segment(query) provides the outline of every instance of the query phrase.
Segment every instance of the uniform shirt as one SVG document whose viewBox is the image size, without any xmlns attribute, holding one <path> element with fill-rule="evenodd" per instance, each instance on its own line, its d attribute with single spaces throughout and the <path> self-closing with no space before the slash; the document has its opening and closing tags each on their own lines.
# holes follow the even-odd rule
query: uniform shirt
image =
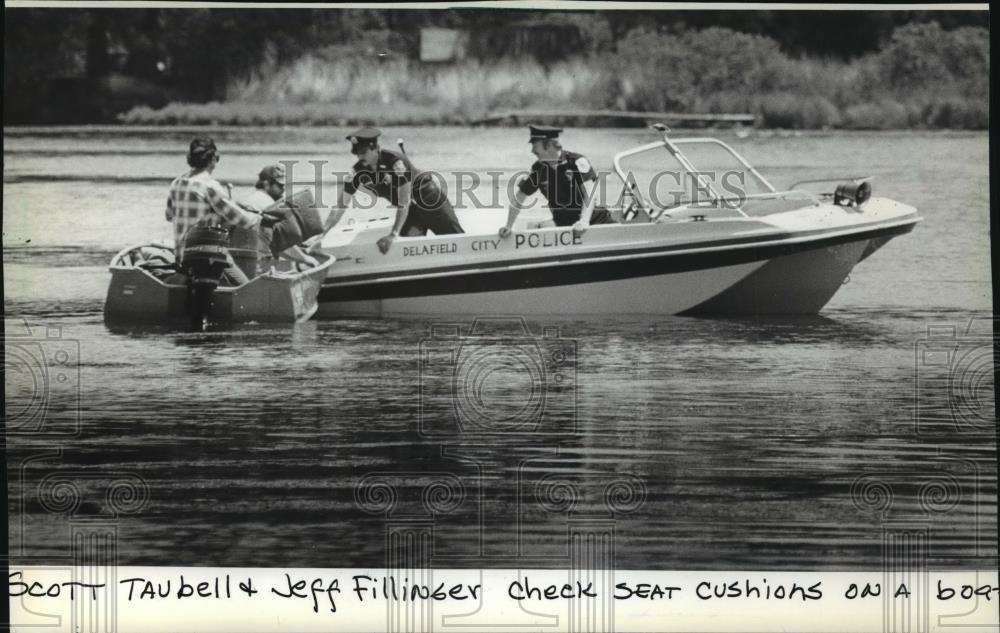
<svg viewBox="0 0 1000 633">
<path fill-rule="evenodd" d="M 224 187 L 207 172 L 203 171 L 195 174 L 188 173 L 173 180 L 170 186 L 166 210 L 166 219 L 174 224 L 175 245 L 179 248 L 186 233 L 190 227 L 205 219 L 207 224 L 214 226 L 226 225 L 250 228 L 258 224 L 260 216 L 247 212 L 228 199 L 228 193 Z"/>
<path fill-rule="evenodd" d="M 415 166 L 405 154 L 383 149 L 379 152 L 375 169 L 360 160 L 353 165 L 351 179 L 345 186 L 345 191 L 352 196 L 359 188 L 364 187 L 375 192 L 377 196 L 385 199 L 395 206 L 399 205 L 399 188 L 406 183 L 412 183 L 411 202 L 418 206 L 426 208 L 434 206 L 434 201 L 442 200 L 442 196 L 432 177 L 428 177 Z"/>
<path fill-rule="evenodd" d="M 586 192 L 583 185 L 585 181 L 597 181 L 597 176 L 588 160 L 580 154 L 563 150 L 558 161 L 536 161 L 531 167 L 528 177 L 522 180 L 519 186 L 520 191 L 527 196 L 540 190 L 554 214 L 559 211 L 580 213 L 586 197 Z"/>
<path fill-rule="evenodd" d="M 376 196 L 389 200 L 392 205 L 399 205 L 398 190 L 402 185 L 412 182 L 419 172 L 405 155 L 387 150 L 380 150 L 375 169 L 360 160 L 353 165 L 351 180 L 345 187 L 347 193 L 353 195 L 359 188 L 364 187 L 375 192 Z"/>
</svg>

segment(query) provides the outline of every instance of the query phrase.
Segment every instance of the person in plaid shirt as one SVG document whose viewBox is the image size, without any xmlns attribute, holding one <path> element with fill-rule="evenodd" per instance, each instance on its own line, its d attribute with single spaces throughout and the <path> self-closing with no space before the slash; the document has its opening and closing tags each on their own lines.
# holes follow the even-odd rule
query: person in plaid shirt
<svg viewBox="0 0 1000 633">
<path fill-rule="evenodd" d="M 173 180 L 170 186 L 165 215 L 167 220 L 173 222 L 178 263 L 181 259 L 185 234 L 195 224 L 208 224 L 214 226 L 234 226 L 251 228 L 259 225 L 263 216 L 246 211 L 230 200 L 228 190 L 210 175 L 221 158 L 212 138 L 199 137 L 192 140 L 187 158 L 191 171 Z M 239 284 L 249 280 L 229 256 L 230 265 L 226 272 Z"/>
</svg>

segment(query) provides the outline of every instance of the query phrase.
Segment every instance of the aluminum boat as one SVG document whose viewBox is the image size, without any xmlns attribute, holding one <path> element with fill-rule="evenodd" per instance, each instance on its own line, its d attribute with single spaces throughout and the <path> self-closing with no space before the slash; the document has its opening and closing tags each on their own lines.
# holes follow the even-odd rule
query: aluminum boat
<svg viewBox="0 0 1000 633">
<path fill-rule="evenodd" d="M 392 211 L 350 210 L 323 239 L 322 251 L 336 258 L 319 293 L 319 315 L 376 317 L 509 315 L 514 316 L 815 314 L 825 306 L 854 268 L 892 238 L 911 231 L 920 220 L 915 208 L 889 199 L 872 197 L 868 179 L 855 177 L 796 183 L 783 191 L 775 187 L 728 144 L 714 138 L 671 138 L 666 127 L 655 126 L 662 139 L 616 154 L 613 167 L 623 191 L 618 204 L 608 208 L 621 224 L 591 225 L 582 234 L 520 217 L 512 235 L 502 240 L 496 233 L 507 216 L 503 209 L 459 211 L 466 234 L 396 239 L 387 255 L 380 253 L 374 242 L 388 232 L 394 217 Z M 677 190 L 676 184 L 691 181 L 690 191 Z M 709 157 L 710 165 L 694 162 L 696 155 Z"/>
<path fill-rule="evenodd" d="M 111 278 L 105 303 L 104 320 L 110 326 L 140 324 L 181 325 L 189 323 L 189 280 L 175 264 L 173 247 L 165 244 L 151 244 L 126 248 L 114 256 L 110 265 Z M 297 270 L 291 262 L 280 260 L 276 265 L 240 285 L 219 287 L 214 290 L 209 310 L 205 316 L 209 322 L 226 324 L 256 322 L 261 323 L 293 323 L 309 320 L 317 310 L 317 296 L 326 273 L 335 260 L 327 255 L 318 254 L 318 265 L 302 271 Z"/>
</svg>

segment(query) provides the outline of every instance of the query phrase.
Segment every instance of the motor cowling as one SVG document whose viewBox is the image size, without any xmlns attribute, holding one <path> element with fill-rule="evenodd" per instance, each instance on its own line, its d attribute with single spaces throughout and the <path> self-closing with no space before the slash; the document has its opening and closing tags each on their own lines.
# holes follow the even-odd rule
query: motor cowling
<svg viewBox="0 0 1000 633">
<path fill-rule="evenodd" d="M 865 180 L 853 181 L 838 185 L 834 194 L 834 203 L 838 205 L 859 208 L 871 198 L 871 186 L 869 182 Z"/>
</svg>

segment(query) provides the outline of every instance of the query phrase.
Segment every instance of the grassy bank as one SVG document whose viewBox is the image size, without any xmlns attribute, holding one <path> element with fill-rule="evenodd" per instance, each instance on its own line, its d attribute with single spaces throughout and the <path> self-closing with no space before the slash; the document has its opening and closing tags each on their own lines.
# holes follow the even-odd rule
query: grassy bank
<svg viewBox="0 0 1000 633">
<path fill-rule="evenodd" d="M 403 58 L 375 58 L 358 55 L 349 47 L 330 47 L 311 52 L 289 64 L 264 63 L 256 72 L 228 86 L 226 103 L 173 104 L 161 109 L 135 108 L 119 118 L 129 124 L 307 125 L 392 124 L 464 124 L 502 110 L 580 108 L 711 113 L 753 112 L 760 127 L 802 129 L 901 129 L 924 128 L 981 129 L 988 128 L 989 36 L 984 28 L 964 28 L 947 31 L 932 23 L 900 27 L 879 53 L 847 62 L 809 58 L 790 58 L 770 39 L 719 28 L 669 35 L 636 30 L 619 42 L 615 51 L 545 66 L 532 60 L 489 62 L 465 61 L 443 66 L 422 64 Z"/>
</svg>

